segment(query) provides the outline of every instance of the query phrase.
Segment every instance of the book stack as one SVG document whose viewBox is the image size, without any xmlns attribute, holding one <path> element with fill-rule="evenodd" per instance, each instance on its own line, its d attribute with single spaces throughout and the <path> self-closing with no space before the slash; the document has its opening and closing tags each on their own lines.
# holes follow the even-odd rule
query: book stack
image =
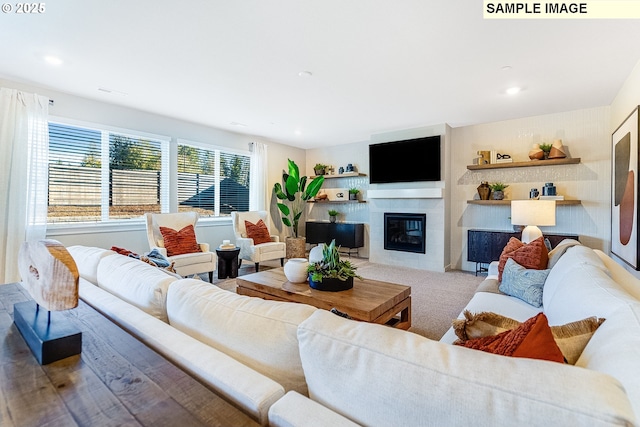
<svg viewBox="0 0 640 427">
<path fill-rule="evenodd" d="M 224 250 L 232 250 L 236 248 L 235 244 L 231 243 L 230 244 L 230 240 L 223 240 L 222 244 L 219 247 L 219 249 Z"/>
</svg>

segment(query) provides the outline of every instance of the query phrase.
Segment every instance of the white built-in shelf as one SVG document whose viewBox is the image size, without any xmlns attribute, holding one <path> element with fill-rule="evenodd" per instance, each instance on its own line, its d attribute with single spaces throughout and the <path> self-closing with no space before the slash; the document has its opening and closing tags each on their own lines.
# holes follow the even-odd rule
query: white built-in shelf
<svg viewBox="0 0 640 427">
<path fill-rule="evenodd" d="M 472 204 L 489 206 L 504 205 L 510 205 L 512 200 L 505 200 L 507 199 L 499 200 L 483 200 L 476 199 L 472 200 L 467 200 L 467 204 Z M 582 200 L 556 200 L 556 206 L 569 205 L 580 205 Z"/>
<path fill-rule="evenodd" d="M 476 170 L 497 169 L 508 168 L 549 166 L 560 165 L 579 164 L 581 160 L 580 158 L 562 158 L 560 159 L 534 160 L 521 162 L 499 163 L 494 164 L 472 165 L 467 165 L 467 170 Z"/>
<path fill-rule="evenodd" d="M 395 189 L 373 190 L 367 190 L 366 195 L 368 199 L 418 199 L 441 198 L 443 197 L 443 188 L 419 188 L 417 189 Z"/>
</svg>

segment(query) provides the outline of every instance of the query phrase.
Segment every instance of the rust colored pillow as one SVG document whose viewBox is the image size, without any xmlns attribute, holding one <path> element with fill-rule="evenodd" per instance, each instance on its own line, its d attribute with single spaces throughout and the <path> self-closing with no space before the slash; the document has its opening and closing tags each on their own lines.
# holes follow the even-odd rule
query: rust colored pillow
<svg viewBox="0 0 640 427">
<path fill-rule="evenodd" d="M 267 228 L 262 219 L 260 219 L 255 225 L 249 221 L 245 220 L 245 226 L 248 237 L 254 240 L 254 245 L 271 242 L 271 237 Z"/>
<path fill-rule="evenodd" d="M 529 319 L 513 330 L 508 330 L 497 335 L 478 338 L 456 343 L 458 345 L 491 353 L 508 356 L 538 359 L 564 363 L 564 356 L 555 341 L 546 317 L 543 312 Z"/>
<path fill-rule="evenodd" d="M 168 256 L 172 256 L 189 253 L 201 252 L 201 249 L 196 240 L 195 231 L 193 225 L 189 225 L 177 231 L 167 227 L 159 227 L 164 240 L 164 247 L 166 248 Z"/>
<path fill-rule="evenodd" d="M 499 273 L 498 280 L 501 281 L 503 272 L 507 259 L 511 258 L 520 265 L 527 269 L 533 269 L 542 270 L 547 268 L 548 260 L 548 252 L 542 236 L 527 244 L 523 243 L 515 237 L 511 237 L 500 256 L 498 268 Z"/>
</svg>

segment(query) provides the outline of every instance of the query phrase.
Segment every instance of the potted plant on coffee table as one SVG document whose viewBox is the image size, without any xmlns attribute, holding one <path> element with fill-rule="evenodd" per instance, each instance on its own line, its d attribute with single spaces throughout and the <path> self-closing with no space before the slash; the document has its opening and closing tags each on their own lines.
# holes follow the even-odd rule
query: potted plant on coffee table
<svg viewBox="0 0 640 427">
<path fill-rule="evenodd" d="M 356 272 L 357 267 L 353 265 L 347 260 L 340 260 L 339 252 L 334 239 L 329 245 L 323 244 L 322 251 L 322 259 L 316 262 L 310 263 L 307 269 L 309 276 L 309 283 L 311 288 L 324 291 L 340 291 L 350 289 L 353 287 L 354 276 L 362 280 L 362 278 Z"/>
<path fill-rule="evenodd" d="M 307 185 L 307 176 L 300 176 L 299 168 L 294 161 L 288 159 L 288 173 L 283 173 L 283 182 L 274 184 L 274 191 L 276 196 L 281 202 L 277 203 L 278 208 L 282 215 L 281 218 L 284 225 L 291 228 L 294 236 L 285 238 L 286 248 L 286 254 L 287 258 L 301 258 L 305 256 L 305 238 L 298 235 L 299 220 L 304 211 L 306 202 L 315 197 L 320 189 L 324 181 L 324 176 L 319 176 L 315 178 Z"/>
</svg>

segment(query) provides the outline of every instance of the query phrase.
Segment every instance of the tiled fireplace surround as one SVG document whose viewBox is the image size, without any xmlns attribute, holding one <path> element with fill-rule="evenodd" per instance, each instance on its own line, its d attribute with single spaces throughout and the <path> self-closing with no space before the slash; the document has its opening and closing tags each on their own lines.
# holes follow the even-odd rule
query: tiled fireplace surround
<svg viewBox="0 0 640 427">
<path fill-rule="evenodd" d="M 406 198 L 400 199 L 374 198 L 369 200 L 369 258 L 371 262 L 389 265 L 394 265 L 436 271 L 445 271 L 444 255 L 446 250 L 444 236 L 445 220 L 444 198 Z M 414 253 L 384 249 L 384 213 L 426 213 L 426 238 L 425 253 Z"/>
</svg>

